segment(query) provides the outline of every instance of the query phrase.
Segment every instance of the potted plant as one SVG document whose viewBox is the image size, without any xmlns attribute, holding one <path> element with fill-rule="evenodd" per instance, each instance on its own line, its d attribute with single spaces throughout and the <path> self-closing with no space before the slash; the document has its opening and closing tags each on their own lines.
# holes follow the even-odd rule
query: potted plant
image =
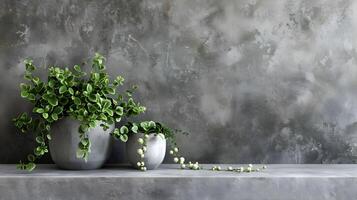
<svg viewBox="0 0 357 200">
<path fill-rule="evenodd" d="M 172 129 L 160 122 L 148 121 L 144 121 L 138 123 L 128 122 L 120 128 L 116 128 L 113 132 L 112 135 L 116 138 L 127 140 L 126 145 L 126 151 L 129 162 L 135 168 L 144 171 L 157 168 L 161 164 L 164 159 L 166 151 L 166 140 L 170 148 L 169 154 L 173 157 L 174 162 L 179 164 L 181 169 L 196 170 L 206 169 L 197 162 L 187 161 L 181 154 L 177 145 L 175 136 L 178 132 L 186 135 L 189 133 L 176 129 Z M 254 167 L 251 163 L 246 167 L 236 167 L 228 166 L 225 170 L 219 166 L 213 166 L 207 170 L 216 171 L 227 171 L 240 173 L 245 172 L 258 172 L 261 170 L 266 169 L 266 166 L 258 167 Z"/>
<path fill-rule="evenodd" d="M 35 134 L 35 139 L 38 145 L 34 150 L 34 153 L 27 156 L 27 162 L 20 162 L 18 168 L 32 171 L 35 167 L 35 160 L 39 158 L 49 151 L 55 163 L 63 168 L 70 169 L 92 169 L 101 167 L 105 161 L 108 155 L 110 144 L 110 134 L 114 129 L 115 122 L 120 122 L 123 117 L 129 117 L 133 115 L 137 115 L 145 111 L 145 107 L 134 101 L 132 94 L 137 87 L 133 87 L 123 93 L 118 93 L 118 87 L 123 85 L 124 78 L 120 76 L 111 81 L 109 76 L 105 70 L 105 59 L 101 54 L 96 54 L 92 60 L 91 70 L 89 73 L 83 72 L 80 65 L 75 65 L 73 69 L 54 67 L 48 68 L 48 76 L 47 80 L 41 80 L 40 77 L 34 75 L 36 67 L 31 60 L 25 60 L 26 71 L 24 77 L 29 82 L 20 84 L 21 92 L 21 96 L 33 104 L 34 106 L 31 114 L 23 113 L 13 119 L 15 126 L 23 132 L 31 132 Z M 123 141 L 127 140 L 126 135 L 118 133 L 114 134 Z M 47 149 L 49 144 L 50 150 Z"/>
<path fill-rule="evenodd" d="M 169 152 L 178 152 L 178 148 L 176 147 L 175 134 L 178 132 L 186 133 L 179 130 L 174 130 L 170 128 L 159 122 L 149 121 L 142 121 L 144 122 L 137 123 L 129 122 L 121 127 L 120 129 L 116 128 L 112 133 L 114 137 L 118 138 L 125 137 L 124 139 L 127 139 L 126 146 L 126 151 L 128 159 L 131 165 L 136 168 L 145 171 L 149 169 L 155 169 L 161 164 L 164 159 L 166 151 L 166 140 L 172 150 Z M 181 163 L 183 159 L 184 159 L 182 156 Z"/>
</svg>

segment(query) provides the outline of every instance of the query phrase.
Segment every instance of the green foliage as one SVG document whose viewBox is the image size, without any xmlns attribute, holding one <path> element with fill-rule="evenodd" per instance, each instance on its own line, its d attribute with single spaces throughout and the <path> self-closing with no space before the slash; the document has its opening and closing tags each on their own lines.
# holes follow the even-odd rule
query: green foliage
<svg viewBox="0 0 357 200">
<path fill-rule="evenodd" d="M 150 134 L 163 135 L 168 141 L 171 146 L 176 146 L 176 144 L 175 135 L 179 133 L 186 135 L 189 133 L 176 129 L 172 129 L 163 124 L 163 123 L 151 121 L 143 121 L 139 123 L 129 122 L 122 126 L 121 127 L 120 129 L 116 128 L 112 134 L 115 138 L 122 140 L 124 142 L 126 142 L 130 134 L 142 133 L 146 135 Z M 124 141 L 123 139 L 124 136 Z"/>
<path fill-rule="evenodd" d="M 98 123 L 105 131 L 112 124 L 120 121 L 124 117 L 128 117 L 145 112 L 145 107 L 134 101 L 132 94 L 136 90 L 136 85 L 122 94 L 117 89 L 124 84 L 124 78 L 120 76 L 116 77 L 114 80 L 110 80 L 109 76 L 105 70 L 105 58 L 101 55 L 97 53 L 92 60 L 92 71 L 88 74 L 82 71 L 81 66 L 75 65 L 73 69 L 54 67 L 48 68 L 48 77 L 45 81 L 34 75 L 36 68 L 32 60 L 25 60 L 26 71 L 24 77 L 29 82 L 20 84 L 21 97 L 34 104 L 31 116 L 25 112 L 21 114 L 13 120 L 16 127 L 23 132 L 32 132 L 36 134 L 36 141 L 38 145 L 35 149 L 33 154 L 28 155 L 27 163 L 20 162 L 19 169 L 33 170 L 35 167 L 34 161 L 43 155 L 48 152 L 47 144 L 50 137 L 50 128 L 53 123 L 67 116 L 79 120 L 81 124 L 78 131 L 80 140 L 78 147 L 77 156 L 86 160 L 90 152 L 91 142 L 88 137 L 87 133 L 89 129 L 95 127 Z M 115 129 L 113 135 L 118 135 L 121 140 L 126 141 L 128 130 L 122 128 L 119 130 Z"/>
</svg>

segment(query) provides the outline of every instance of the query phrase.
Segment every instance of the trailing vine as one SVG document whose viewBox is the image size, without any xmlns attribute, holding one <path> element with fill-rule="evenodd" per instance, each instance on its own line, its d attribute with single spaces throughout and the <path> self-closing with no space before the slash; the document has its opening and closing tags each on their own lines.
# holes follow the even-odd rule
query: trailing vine
<svg viewBox="0 0 357 200">
<path fill-rule="evenodd" d="M 181 169 L 200 170 L 206 169 L 202 166 L 197 162 L 193 162 L 189 161 L 188 163 L 185 163 L 185 159 L 184 157 L 180 155 L 179 150 L 177 147 L 175 147 L 171 149 L 169 153 L 173 156 L 173 161 L 176 163 L 180 164 Z M 255 167 L 251 164 L 250 163 L 247 167 L 243 167 L 243 166 L 235 168 L 231 166 L 229 166 L 225 169 L 218 165 L 219 166 L 213 166 L 209 169 L 207 170 L 216 171 L 229 171 L 241 173 L 242 172 L 248 172 L 246 173 L 253 172 L 258 172 L 262 170 L 267 168 L 265 164 L 261 167 Z"/>
<path fill-rule="evenodd" d="M 179 164 L 181 169 L 199 170 L 203 170 L 205 168 L 198 163 L 199 162 L 195 162 L 189 161 L 188 163 L 184 162 L 186 161 L 184 157 L 179 153 L 179 149 L 177 146 L 173 146 L 171 150 L 168 152 L 173 156 L 173 160 L 174 162 Z M 259 168 L 260 167 L 255 167 L 251 164 L 250 163 L 247 167 L 243 167 L 243 166 L 236 168 L 229 166 L 226 169 L 222 169 L 221 166 L 213 166 L 208 170 L 217 171 L 223 171 L 242 172 L 258 172 L 262 170 L 267 168 L 265 165 Z"/>
<path fill-rule="evenodd" d="M 145 157 L 145 153 L 147 150 L 147 145 L 146 147 L 148 136 L 149 138 L 149 135 L 144 133 L 143 136 L 144 136 L 143 138 L 139 137 L 137 141 L 140 146 L 141 144 L 141 146 L 138 150 L 137 148 L 137 152 L 139 155 L 141 160 L 137 163 L 137 166 L 140 167 L 141 172 L 142 171 L 146 171 L 147 169 L 145 165 L 144 159 Z"/>
</svg>

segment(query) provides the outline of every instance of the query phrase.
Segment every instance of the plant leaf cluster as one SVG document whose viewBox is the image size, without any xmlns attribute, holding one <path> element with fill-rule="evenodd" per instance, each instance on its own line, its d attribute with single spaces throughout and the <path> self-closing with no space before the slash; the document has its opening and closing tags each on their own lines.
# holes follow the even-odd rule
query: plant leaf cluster
<svg viewBox="0 0 357 200">
<path fill-rule="evenodd" d="M 115 128 L 115 129 L 112 134 L 115 138 L 120 139 L 125 142 L 127 141 L 128 137 L 132 134 L 142 133 L 147 135 L 150 134 L 163 135 L 167 141 L 168 141 L 171 146 L 176 146 L 176 140 L 175 135 L 179 133 L 186 135 L 188 135 L 188 133 L 178 129 L 173 129 L 167 126 L 160 122 L 148 121 L 137 122 L 128 122 L 124 125 L 119 128 Z"/>
</svg>

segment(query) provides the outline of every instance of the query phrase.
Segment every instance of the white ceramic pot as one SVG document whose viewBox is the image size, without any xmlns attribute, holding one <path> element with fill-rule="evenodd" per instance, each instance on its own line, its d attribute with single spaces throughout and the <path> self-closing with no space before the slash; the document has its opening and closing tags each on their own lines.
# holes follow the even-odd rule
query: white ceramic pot
<svg viewBox="0 0 357 200">
<path fill-rule="evenodd" d="M 158 167 L 163 161 L 165 156 L 166 150 L 166 140 L 162 134 L 160 135 L 150 134 L 148 138 L 146 140 L 147 151 L 145 152 L 145 156 L 143 160 L 145 163 L 145 167 L 148 169 L 154 169 Z M 138 140 L 140 137 L 143 138 L 143 134 L 139 133 L 137 134 L 130 135 L 128 140 L 126 144 L 126 153 L 129 161 L 132 166 L 136 168 L 139 168 L 136 163 L 142 160 L 137 152 L 137 149 L 141 148 L 143 146 L 138 143 Z"/>
<path fill-rule="evenodd" d="M 105 131 L 101 128 L 99 122 L 97 127 L 93 128 L 88 131 L 88 136 L 91 142 L 91 151 L 88 157 L 87 163 L 83 158 L 77 158 L 76 153 L 78 148 L 78 144 L 80 140 L 79 137 L 78 129 L 81 123 L 68 117 L 66 117 L 55 123 L 53 125 L 51 129 L 51 136 L 52 138 L 49 142 L 50 155 L 58 167 L 65 169 L 77 170 L 94 169 L 100 168 L 105 162 L 109 156 L 112 140 L 110 133 L 114 129 L 114 125 Z"/>
</svg>

